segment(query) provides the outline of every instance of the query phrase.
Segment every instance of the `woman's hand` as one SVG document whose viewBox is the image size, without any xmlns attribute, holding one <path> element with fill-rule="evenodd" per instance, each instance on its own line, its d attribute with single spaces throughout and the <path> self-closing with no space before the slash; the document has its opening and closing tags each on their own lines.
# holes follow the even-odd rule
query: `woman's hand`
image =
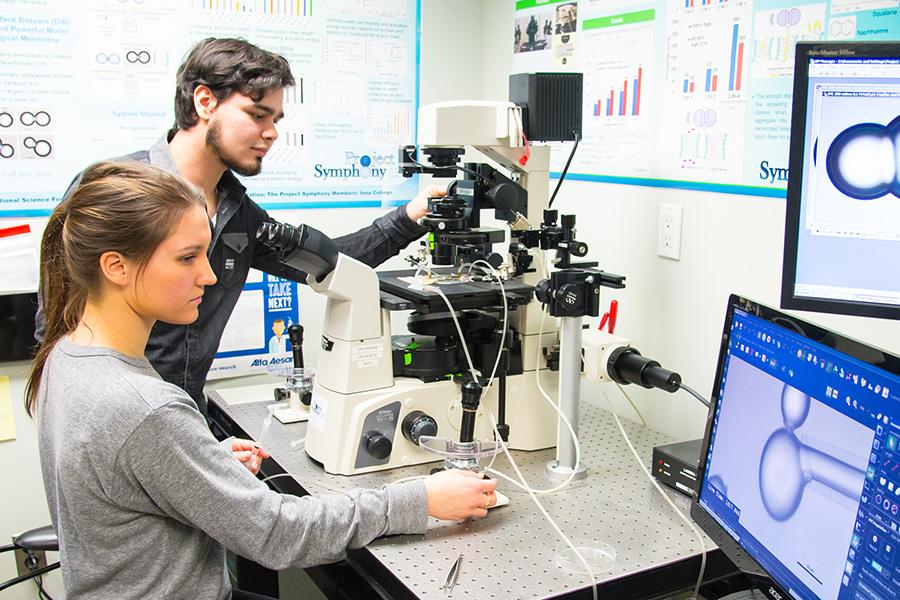
<svg viewBox="0 0 900 600">
<path fill-rule="evenodd" d="M 482 474 L 460 469 L 453 469 L 434 474 L 424 479 L 428 501 L 428 515 L 444 520 L 460 520 L 472 517 L 486 517 L 488 507 L 495 505 L 497 501 L 495 491 L 498 481 L 491 479 L 484 479 Z"/>
<path fill-rule="evenodd" d="M 232 451 L 235 458 L 246 467 L 249 471 L 255 475 L 258 473 L 262 460 L 270 457 L 270 454 L 264 449 L 251 440 L 232 438 Z"/>
</svg>

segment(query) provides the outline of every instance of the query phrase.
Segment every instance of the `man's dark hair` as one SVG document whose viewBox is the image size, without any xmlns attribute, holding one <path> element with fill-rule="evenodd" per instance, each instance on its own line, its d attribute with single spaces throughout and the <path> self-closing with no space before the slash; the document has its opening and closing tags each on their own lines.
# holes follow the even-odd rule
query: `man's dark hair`
<svg viewBox="0 0 900 600">
<path fill-rule="evenodd" d="M 263 50 L 244 40 L 228 38 L 207 38 L 193 47 L 177 71 L 175 106 L 175 127 L 186 130 L 196 124 L 198 116 L 194 107 L 193 94 L 199 85 L 208 86 L 218 101 L 223 101 L 236 91 L 258 101 L 270 90 L 293 86 L 295 82 L 288 61 L 280 55 Z"/>
</svg>

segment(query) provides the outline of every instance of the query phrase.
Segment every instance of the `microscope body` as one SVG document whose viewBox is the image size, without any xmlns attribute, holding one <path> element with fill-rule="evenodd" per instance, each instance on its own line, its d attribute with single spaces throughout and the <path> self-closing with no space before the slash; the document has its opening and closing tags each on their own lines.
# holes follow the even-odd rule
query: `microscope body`
<svg viewBox="0 0 900 600">
<path fill-rule="evenodd" d="M 539 245 L 543 250 L 560 248 L 544 213 L 549 196 L 549 147 L 524 145 L 521 108 L 506 102 L 465 102 L 430 105 L 420 108 L 419 145 L 436 166 L 426 168 L 412 156 L 400 154 L 403 173 L 430 172 L 436 176 L 455 177 L 458 169 L 467 172 L 466 179 L 455 184 L 456 203 L 469 209 L 467 213 L 432 213 L 434 230 L 446 234 L 441 243 L 458 246 L 444 255 L 456 266 L 489 251 L 497 237 L 479 226 L 477 211 L 493 207 L 497 218 L 506 221 L 510 230 L 510 252 L 498 267 L 510 286 L 517 283 L 528 291 L 508 314 L 508 335 L 515 340 L 513 367 L 496 383 L 484 391 L 476 415 L 473 437 L 486 441 L 494 438 L 492 423 L 486 412 L 505 415 L 510 449 L 542 450 L 557 446 L 557 411 L 538 391 L 536 376 L 555 404 L 560 374 L 550 369 L 547 357 L 560 338 L 554 318 L 542 319 L 542 307 L 532 293 L 543 277 L 538 267 L 543 259 L 533 242 L 538 238 L 518 238 L 514 232 L 528 232 L 535 223 L 552 243 Z M 312 395 L 305 450 L 330 473 L 349 475 L 441 460 L 418 445 L 422 435 L 458 439 L 463 410 L 459 401 L 469 366 L 459 363 L 455 372 L 430 379 L 398 375 L 391 333 L 391 313 L 381 296 L 384 283 L 372 269 L 345 255 L 333 256 L 319 243 L 312 258 L 296 251 L 284 254 L 295 267 L 310 272 L 307 283 L 327 299 L 321 346 Z M 494 290 L 491 306 L 468 307 L 473 312 L 493 315 L 496 329 L 502 330 L 502 297 L 495 283 L 481 282 Z M 499 167 L 478 164 L 459 169 L 455 162 L 466 149 L 475 151 Z M 478 365 L 484 384 L 493 364 L 489 355 Z M 450 314 L 440 305 L 430 310 L 442 311 L 446 329 Z M 485 352 L 480 341 L 475 352 Z"/>
<path fill-rule="evenodd" d="M 391 365 L 391 312 L 379 301 L 378 278 L 373 270 L 341 254 L 334 272 L 319 280 L 309 277 L 309 286 L 328 297 L 306 441 L 306 452 L 330 473 L 349 475 L 440 460 L 420 447 L 417 440 L 422 434 L 458 438 L 462 412 L 459 400 L 462 384 L 454 377 L 427 381 L 416 377 L 396 376 Z M 506 194 L 507 202 L 497 204 L 520 207 L 520 217 L 539 222 L 548 194 L 549 148 L 532 146 L 527 164 L 519 163 L 523 151 L 515 104 L 477 102 L 473 103 L 441 103 L 420 109 L 420 144 L 441 153 L 441 148 L 473 148 L 510 172 L 512 179 L 491 173 L 494 184 L 459 180 L 459 195 L 474 194 L 481 196 Z M 552 396 L 557 388 L 557 374 L 545 368 L 541 348 L 554 345 L 558 336 L 551 318 L 544 323 L 543 343 L 538 339 L 541 311 L 537 302 L 532 301 L 509 312 L 509 327 L 520 340 L 521 371 L 506 378 L 505 389 L 510 405 L 506 421 L 510 427 L 509 446 L 514 449 L 533 450 L 549 448 L 556 445 L 556 412 L 540 395 L 535 384 L 535 368 L 540 356 L 542 385 Z M 493 429 L 486 411 L 498 414 L 498 387 L 496 383 L 484 393 L 476 415 L 475 438 L 493 440 Z M 533 286 L 539 279 L 537 273 L 526 272 L 516 278 Z M 450 240 L 466 245 L 465 235 Z M 514 181 L 520 193 L 508 186 Z M 524 202 L 524 197 L 541 200 Z"/>
<path fill-rule="evenodd" d="M 327 298 L 321 345 L 312 394 L 305 447 L 307 453 L 330 473 L 349 475 L 436 461 L 437 457 L 421 448 L 417 442 L 421 435 L 457 436 L 462 418 L 462 408 L 455 400 L 460 394 L 460 384 L 450 379 L 425 382 L 417 378 L 395 376 L 392 365 L 391 311 L 381 307 L 377 276 L 372 268 L 341 254 L 334 270 L 319 282 L 310 276 L 308 284 Z M 556 443 L 556 432 L 545 425 L 555 419 L 555 411 L 538 395 L 532 370 L 508 378 L 507 389 L 517 408 L 511 412 L 508 421 L 511 428 L 510 446 L 517 449 L 532 450 L 550 447 Z M 493 439 L 492 426 L 485 410 L 498 414 L 498 393 L 495 385 L 484 396 L 477 415 L 475 434 L 478 439 Z M 545 369 L 541 374 L 544 387 L 552 391 L 556 384 L 555 374 Z"/>
</svg>

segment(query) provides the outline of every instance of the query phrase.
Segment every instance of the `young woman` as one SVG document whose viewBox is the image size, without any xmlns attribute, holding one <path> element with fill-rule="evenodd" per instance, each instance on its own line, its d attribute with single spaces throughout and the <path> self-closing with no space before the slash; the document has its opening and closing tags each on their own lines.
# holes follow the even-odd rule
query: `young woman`
<svg viewBox="0 0 900 600">
<path fill-rule="evenodd" d="M 181 389 L 162 380 L 144 357 L 144 348 L 156 321 L 188 325 L 196 319 L 204 288 L 216 280 L 206 255 L 211 233 L 203 197 L 172 175 L 137 162 L 96 164 L 87 170 L 77 190 L 53 212 L 43 237 L 41 261 L 42 299 L 46 317 L 46 337 L 34 362 L 26 393 L 26 407 L 38 424 L 43 477 L 54 526 L 59 536 L 63 578 L 68 598 L 228 598 L 232 594 L 225 567 L 225 547 L 272 569 L 320 564 L 340 559 L 346 548 L 362 547 L 379 535 L 425 532 L 428 515 L 449 520 L 486 516 L 486 508 L 495 502 L 495 482 L 457 470 L 378 490 L 354 490 L 344 496 L 298 497 L 274 493 L 251 472 L 249 441 L 216 442 L 193 400 Z"/>
</svg>

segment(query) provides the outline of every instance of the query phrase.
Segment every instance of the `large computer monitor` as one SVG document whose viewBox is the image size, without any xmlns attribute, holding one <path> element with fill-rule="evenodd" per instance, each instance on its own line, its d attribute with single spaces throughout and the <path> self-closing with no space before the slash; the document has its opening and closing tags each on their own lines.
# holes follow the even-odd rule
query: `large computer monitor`
<svg viewBox="0 0 900 600">
<path fill-rule="evenodd" d="M 900 358 L 738 296 L 730 296 L 701 459 L 699 488 L 690 515 L 740 569 L 750 576 L 772 599 L 900 598 L 900 409 Z"/>
<path fill-rule="evenodd" d="M 900 42 L 838 43 L 797 43 L 795 65 L 781 306 L 785 308 L 900 319 Z"/>
</svg>

